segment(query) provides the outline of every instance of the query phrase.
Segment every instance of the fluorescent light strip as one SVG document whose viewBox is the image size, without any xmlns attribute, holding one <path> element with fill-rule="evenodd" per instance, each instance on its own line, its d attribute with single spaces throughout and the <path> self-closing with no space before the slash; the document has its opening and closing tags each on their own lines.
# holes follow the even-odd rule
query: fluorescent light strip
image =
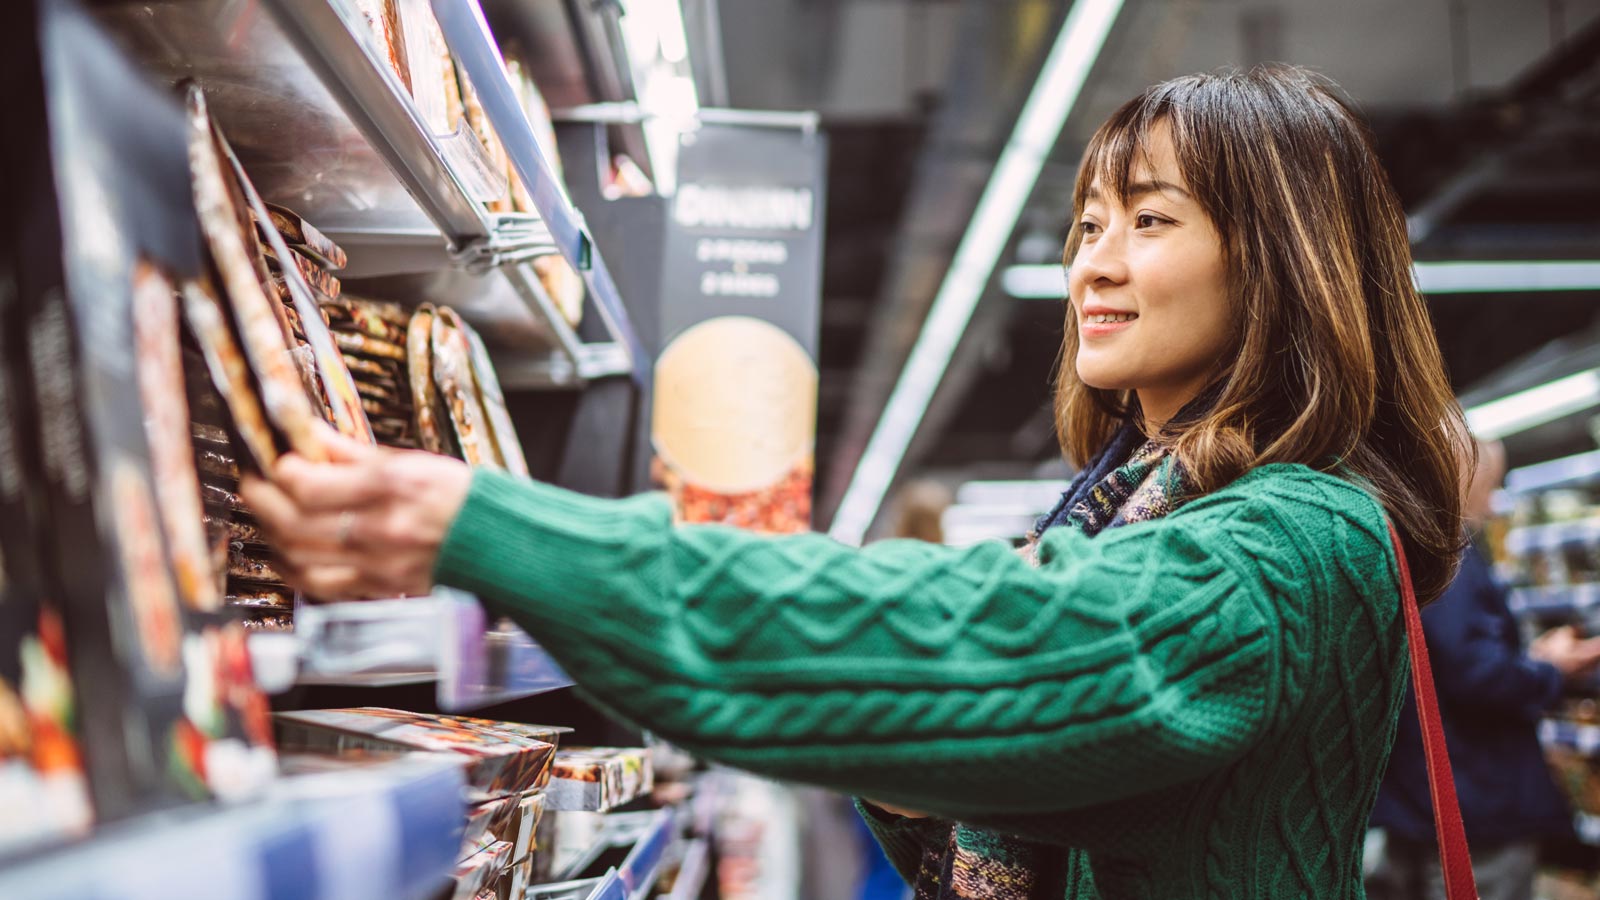
<svg viewBox="0 0 1600 900">
<path fill-rule="evenodd" d="M 1420 291 L 1431 294 L 1454 293 L 1566 291 L 1571 290 L 1600 290 L 1600 261 L 1447 261 L 1447 262 L 1416 262 L 1416 283 Z"/>
<path fill-rule="evenodd" d="M 1050 508 L 1070 484 L 1064 480 L 973 480 L 961 484 L 956 490 L 955 505 L 985 506 L 991 507 L 1002 506 L 1042 513 Z"/>
<path fill-rule="evenodd" d="M 829 533 L 844 543 L 860 544 L 877 513 L 952 356 L 1028 198 L 1125 0 L 1075 0 L 989 181 L 894 390 L 854 472 Z"/>
<path fill-rule="evenodd" d="M 1426 294 L 1600 290 L 1600 261 L 1425 261 L 1414 263 L 1417 288 Z M 1059 264 L 1011 265 L 1002 272 L 1002 287 L 1009 295 L 1021 299 L 1065 300 L 1066 295 L 1065 268 Z"/>
<path fill-rule="evenodd" d="M 1468 427 L 1481 440 L 1495 440 L 1519 433 L 1600 404 L 1600 369 L 1592 369 L 1572 375 L 1480 405 L 1466 411 Z"/>
</svg>

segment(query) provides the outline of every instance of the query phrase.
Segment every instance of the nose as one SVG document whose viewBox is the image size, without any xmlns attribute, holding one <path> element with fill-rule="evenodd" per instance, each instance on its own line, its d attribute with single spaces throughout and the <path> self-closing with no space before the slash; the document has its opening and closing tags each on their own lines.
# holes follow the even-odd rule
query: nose
<svg viewBox="0 0 1600 900">
<path fill-rule="evenodd" d="M 1069 284 L 1075 287 L 1100 287 L 1123 284 L 1127 281 L 1126 238 L 1121 229 L 1108 228 L 1094 240 L 1081 243 L 1076 255 L 1069 265 Z"/>
</svg>

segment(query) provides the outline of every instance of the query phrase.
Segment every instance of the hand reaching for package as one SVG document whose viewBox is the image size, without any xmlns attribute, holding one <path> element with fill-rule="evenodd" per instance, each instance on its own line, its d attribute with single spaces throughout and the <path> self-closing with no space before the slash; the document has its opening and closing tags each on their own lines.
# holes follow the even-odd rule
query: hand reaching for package
<svg viewBox="0 0 1600 900">
<path fill-rule="evenodd" d="M 1529 657 L 1552 664 L 1570 681 L 1584 676 L 1600 668 L 1600 637 L 1582 638 L 1573 626 L 1562 626 L 1546 632 L 1535 639 L 1529 647 Z"/>
<path fill-rule="evenodd" d="M 429 453 L 381 448 L 356 442 L 325 428 L 320 436 L 329 449 L 330 461 L 315 463 L 293 453 L 280 459 L 266 479 L 247 475 L 239 490 L 263 526 L 288 580 L 294 586 L 317 597 L 347 599 L 409 596 L 431 591 L 433 567 L 450 526 L 466 498 L 472 478 L 470 469 L 460 461 Z"/>
</svg>

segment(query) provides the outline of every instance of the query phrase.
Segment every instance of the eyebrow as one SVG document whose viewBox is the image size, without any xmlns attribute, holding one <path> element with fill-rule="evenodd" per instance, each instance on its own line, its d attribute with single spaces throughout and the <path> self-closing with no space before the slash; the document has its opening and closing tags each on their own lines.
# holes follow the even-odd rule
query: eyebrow
<svg viewBox="0 0 1600 900">
<path fill-rule="evenodd" d="M 1148 180 L 1128 184 L 1125 197 L 1130 200 L 1147 194 L 1172 192 L 1186 199 L 1193 199 L 1191 195 L 1182 187 L 1174 183 L 1161 180 Z M 1093 201 L 1102 199 L 1101 191 L 1092 186 L 1085 193 L 1085 201 Z"/>
</svg>

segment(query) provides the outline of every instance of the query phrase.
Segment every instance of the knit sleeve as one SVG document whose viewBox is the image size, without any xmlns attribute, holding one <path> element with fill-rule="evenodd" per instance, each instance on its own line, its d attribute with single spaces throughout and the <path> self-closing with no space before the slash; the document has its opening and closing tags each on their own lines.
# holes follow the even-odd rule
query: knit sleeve
<svg viewBox="0 0 1600 900">
<path fill-rule="evenodd" d="M 1371 589 L 1363 577 L 1394 585 L 1381 511 L 1359 490 L 1329 491 L 1334 479 L 1304 470 L 1307 476 L 1253 474 L 1165 519 L 1120 528 L 1092 539 L 1060 528 L 1044 537 L 1036 569 L 998 541 L 962 550 L 895 540 L 856 550 L 816 534 L 774 538 L 713 526 L 674 526 L 660 497 L 599 500 L 490 472 L 480 472 L 441 553 L 435 574 L 525 625 L 595 702 L 701 756 L 770 776 L 807 782 L 960 821 L 1076 809 L 1200 777 L 1236 759 L 1259 738 L 1306 680 L 1289 672 L 1301 655 L 1283 652 L 1285 631 L 1304 626 L 1309 605 L 1330 601 L 1329 593 Z M 1335 566 L 1330 556 L 1355 553 L 1354 565 Z"/>
<path fill-rule="evenodd" d="M 859 815 L 895 870 L 908 885 L 915 886 L 925 856 L 931 852 L 942 854 L 949 843 L 952 825 L 944 820 L 907 818 L 880 810 L 869 802 L 858 798 L 855 803 Z"/>
</svg>

